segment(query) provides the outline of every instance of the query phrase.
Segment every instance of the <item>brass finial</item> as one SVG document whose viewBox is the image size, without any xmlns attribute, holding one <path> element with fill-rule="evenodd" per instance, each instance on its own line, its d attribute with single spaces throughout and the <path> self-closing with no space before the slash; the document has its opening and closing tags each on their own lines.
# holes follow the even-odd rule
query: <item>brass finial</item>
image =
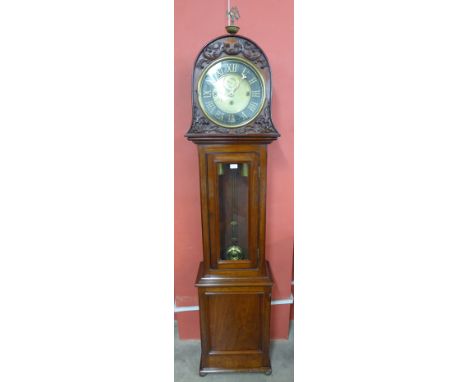
<svg viewBox="0 0 468 382">
<path fill-rule="evenodd" d="M 239 19 L 240 15 L 239 11 L 237 7 L 231 7 L 233 8 L 228 8 L 227 14 L 228 18 L 228 25 L 225 27 L 227 32 L 230 34 L 235 34 L 239 31 L 240 27 L 235 25 L 235 21 Z"/>
<path fill-rule="evenodd" d="M 239 30 L 240 29 L 239 26 L 233 25 L 229 25 L 225 27 L 226 31 L 230 34 L 236 34 Z"/>
</svg>

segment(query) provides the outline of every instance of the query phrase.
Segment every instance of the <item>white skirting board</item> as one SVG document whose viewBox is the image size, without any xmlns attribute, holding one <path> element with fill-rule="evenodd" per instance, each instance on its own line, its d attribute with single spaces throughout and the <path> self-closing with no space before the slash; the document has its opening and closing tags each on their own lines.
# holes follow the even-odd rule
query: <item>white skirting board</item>
<svg viewBox="0 0 468 382">
<path fill-rule="evenodd" d="M 191 306 L 177 307 L 175 303 L 174 306 L 174 312 L 177 313 L 191 311 L 197 311 L 199 310 L 199 306 Z M 294 298 L 292 293 L 288 299 L 271 300 L 271 305 L 276 305 L 291 304 L 294 302 Z"/>
</svg>

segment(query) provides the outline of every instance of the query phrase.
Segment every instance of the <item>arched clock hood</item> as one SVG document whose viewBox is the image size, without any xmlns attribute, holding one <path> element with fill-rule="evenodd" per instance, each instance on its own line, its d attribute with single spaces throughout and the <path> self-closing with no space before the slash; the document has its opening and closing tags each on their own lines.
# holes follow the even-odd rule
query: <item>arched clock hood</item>
<svg viewBox="0 0 468 382">
<path fill-rule="evenodd" d="M 225 35 L 214 39 L 205 45 L 197 56 L 194 65 L 192 81 L 192 121 L 190 129 L 185 136 L 196 143 L 210 142 L 217 143 L 237 141 L 248 142 L 269 143 L 280 136 L 273 123 L 271 116 L 271 72 L 268 60 L 262 49 L 253 41 L 245 37 L 234 35 Z M 198 82 L 205 68 L 215 61 L 224 57 L 238 57 L 247 60 L 258 69 L 265 81 L 265 102 L 262 109 L 255 119 L 245 125 L 234 128 L 229 128 L 218 125 L 205 116 L 198 102 Z"/>
</svg>

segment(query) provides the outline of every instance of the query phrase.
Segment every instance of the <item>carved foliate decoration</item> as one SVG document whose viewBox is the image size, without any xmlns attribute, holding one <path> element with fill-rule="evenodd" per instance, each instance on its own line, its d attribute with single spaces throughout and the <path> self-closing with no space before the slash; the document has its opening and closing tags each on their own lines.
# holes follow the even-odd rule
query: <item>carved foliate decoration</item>
<svg viewBox="0 0 468 382">
<path fill-rule="evenodd" d="M 198 60 L 196 66 L 203 69 L 208 64 L 216 59 L 220 56 L 224 49 L 224 47 L 223 43 L 216 41 L 206 46 Z"/>
<path fill-rule="evenodd" d="M 255 64 L 262 69 L 266 68 L 268 65 L 266 58 L 258 46 L 247 40 L 242 38 L 229 36 L 222 42 L 217 40 L 207 45 L 203 50 L 196 63 L 196 67 L 203 69 L 211 62 L 220 57 L 222 53 L 229 55 L 241 55 Z"/>
<path fill-rule="evenodd" d="M 276 139 L 279 135 L 272 122 L 270 106 L 271 104 L 271 73 L 267 58 L 261 49 L 252 41 L 246 38 L 239 36 L 226 35 L 213 40 L 204 47 L 197 57 L 194 68 L 192 91 L 192 105 L 193 103 L 192 123 L 190 128 L 186 135 L 190 139 L 202 138 L 204 136 L 219 136 L 237 138 L 253 136 L 258 137 L 264 136 L 266 140 Z M 266 99 L 263 108 L 256 118 L 246 125 L 235 128 L 230 128 L 217 125 L 205 116 L 198 103 L 198 94 L 197 83 L 203 70 L 214 61 L 227 56 L 237 56 L 247 60 L 257 67 L 265 80 L 266 88 Z"/>
<path fill-rule="evenodd" d="M 196 134 L 212 134 L 235 135 L 262 134 L 278 134 L 271 120 L 270 110 L 268 106 L 265 106 L 262 111 L 256 119 L 247 125 L 237 128 L 226 128 L 215 124 L 206 118 L 200 109 L 194 104 L 193 113 L 193 119 L 191 127 L 187 135 Z"/>
<path fill-rule="evenodd" d="M 262 69 L 268 66 L 267 62 L 265 57 L 257 46 L 247 41 L 246 41 L 243 47 L 243 53 L 244 57 L 251 61 Z"/>
</svg>

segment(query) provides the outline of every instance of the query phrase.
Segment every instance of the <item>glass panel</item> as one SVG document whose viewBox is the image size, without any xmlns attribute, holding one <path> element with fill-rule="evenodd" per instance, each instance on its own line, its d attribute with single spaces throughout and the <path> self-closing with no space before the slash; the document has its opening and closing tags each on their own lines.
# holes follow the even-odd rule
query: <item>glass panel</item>
<svg viewBox="0 0 468 382">
<path fill-rule="evenodd" d="M 218 163 L 217 168 L 219 191 L 220 225 L 220 257 L 224 260 L 243 260 L 248 259 L 248 199 L 249 163 Z"/>
</svg>

